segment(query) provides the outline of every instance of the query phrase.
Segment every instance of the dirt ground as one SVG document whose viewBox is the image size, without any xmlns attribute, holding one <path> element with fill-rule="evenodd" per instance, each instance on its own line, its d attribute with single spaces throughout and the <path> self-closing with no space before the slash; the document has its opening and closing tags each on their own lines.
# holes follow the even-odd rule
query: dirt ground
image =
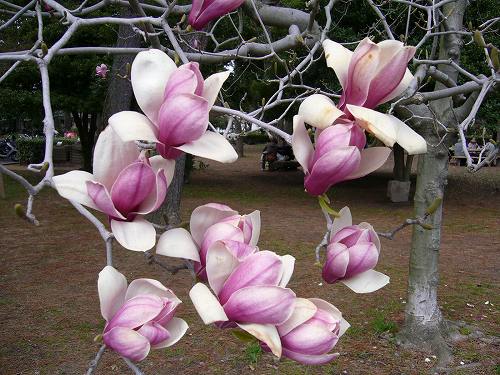
<svg viewBox="0 0 500 375">
<path fill-rule="evenodd" d="M 208 168 L 194 171 L 183 193 L 182 210 L 184 221 L 196 206 L 213 201 L 227 204 L 245 214 L 257 208 L 262 216 L 261 249 L 270 249 L 282 254 L 289 253 L 297 258 L 296 270 L 290 284 L 299 296 L 324 298 L 338 307 L 352 326 L 336 347 L 342 356 L 332 364 L 320 367 L 300 366 L 289 360 L 278 361 L 268 354 L 259 355 L 254 346 L 248 347 L 233 336 L 230 331 L 202 325 L 187 294 L 193 282 L 186 270 L 170 276 L 157 266 L 147 264 L 143 255 L 116 246 L 114 252 L 115 265 L 130 281 L 139 277 L 155 278 L 174 290 L 184 302 L 177 314 L 191 325 L 187 335 L 174 347 L 153 351 L 139 366 L 147 374 L 430 374 L 437 360 L 428 353 L 404 350 L 395 344 L 394 334 L 402 323 L 406 296 L 411 229 L 403 230 L 394 241 L 382 240 L 381 258 L 377 269 L 391 276 L 391 283 L 380 291 L 367 295 L 356 295 L 342 285 L 322 283 L 320 270 L 314 264 L 314 248 L 324 235 L 325 223 L 316 200 L 303 193 L 303 172 L 261 172 L 258 161 L 260 145 L 246 148 L 247 155 L 230 166 L 207 160 Z M 104 247 L 96 230 L 54 191 L 44 191 L 35 201 L 35 211 L 42 225 L 34 227 L 14 215 L 13 204 L 25 201 L 25 194 L 19 185 L 5 177 L 7 199 L 0 201 L 0 374 L 83 374 L 100 346 L 92 340 L 103 328 L 97 295 L 97 275 L 105 263 Z M 499 328 L 500 168 L 487 168 L 472 176 L 466 173 L 463 167 L 451 167 L 448 190 L 444 202 L 444 221 L 441 254 L 440 304 L 446 318 L 466 322 L 469 326 L 461 331 L 468 338 L 454 346 L 454 359 L 448 374 L 500 374 Z M 412 203 L 390 203 L 385 195 L 386 184 L 390 177 L 390 164 L 368 177 L 336 186 L 330 192 L 335 209 L 349 204 L 355 222 L 368 221 L 379 231 L 389 230 L 412 215 Z M 116 354 L 106 351 L 96 374 L 126 374 L 130 371 Z"/>
</svg>

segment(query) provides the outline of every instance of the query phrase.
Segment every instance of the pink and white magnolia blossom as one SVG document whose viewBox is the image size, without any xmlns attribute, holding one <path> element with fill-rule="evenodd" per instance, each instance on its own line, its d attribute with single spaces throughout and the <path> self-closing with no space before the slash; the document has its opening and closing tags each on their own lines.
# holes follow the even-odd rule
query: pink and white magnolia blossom
<svg viewBox="0 0 500 375">
<path fill-rule="evenodd" d="M 111 266 L 106 266 L 99 274 L 98 285 L 101 313 L 106 322 L 103 333 L 103 340 L 107 347 L 113 350 L 122 356 L 134 361 L 141 361 L 148 355 L 151 348 L 158 349 L 172 346 L 184 335 L 188 328 L 187 323 L 182 319 L 174 317 L 177 307 L 181 302 L 172 291 L 156 280 L 143 278 L 134 280 L 127 286 L 126 277 Z"/>
<path fill-rule="evenodd" d="M 259 251 L 255 248 L 247 247 L 228 246 L 224 241 L 217 241 L 208 251 L 206 258 L 206 273 L 209 284 L 215 296 L 205 284 L 199 283 L 192 288 L 189 295 L 198 313 L 205 324 L 215 323 L 222 327 L 239 327 L 254 336 L 265 344 L 277 357 L 281 356 L 282 351 L 280 339 L 276 325 L 282 324 L 289 319 L 294 310 L 295 292 L 285 287 L 292 276 L 295 260 L 291 255 L 280 256 L 270 251 Z"/>
<path fill-rule="evenodd" d="M 377 234 L 371 225 L 363 222 L 357 225 L 352 225 L 352 220 L 350 211 L 348 207 L 344 207 L 340 212 L 340 217 L 335 219 L 332 226 L 329 243 L 327 249 L 326 261 L 323 268 L 323 279 L 328 283 L 342 282 L 356 293 L 369 293 L 377 290 L 389 283 L 389 277 L 372 269 L 377 265 L 381 247 L 380 242 Z"/>
<path fill-rule="evenodd" d="M 312 195 L 322 195 L 333 185 L 342 181 L 358 178 L 368 174 L 382 166 L 392 151 L 386 147 L 375 147 L 364 149 L 366 139 L 362 130 L 352 123 L 340 123 L 317 132 L 316 142 L 314 147 L 307 131 L 303 120 L 300 115 L 295 115 L 293 121 L 292 146 L 296 159 L 301 165 L 306 176 L 304 182 L 305 190 Z"/>
<path fill-rule="evenodd" d="M 101 64 L 97 66 L 96 67 L 96 75 L 102 78 L 106 78 L 108 72 L 108 68 L 106 64 Z"/>
<path fill-rule="evenodd" d="M 188 22 L 195 30 L 200 30 L 211 21 L 216 19 L 239 8 L 245 0 L 192 0 L 192 7 L 188 18 Z"/>
<path fill-rule="evenodd" d="M 277 326 L 277 328 L 281 341 L 283 356 L 307 365 L 322 365 L 330 362 L 339 356 L 339 353 L 330 353 L 340 338 L 349 327 L 349 323 L 342 318 L 342 314 L 336 307 L 321 299 L 313 298 L 296 298 L 293 312 L 289 319 L 282 324 Z M 267 351 L 267 346 L 263 348 Z"/>
<path fill-rule="evenodd" d="M 223 204 L 211 203 L 197 207 L 193 210 L 190 220 L 190 233 L 182 228 L 177 228 L 167 231 L 161 235 L 157 245 L 156 252 L 161 255 L 189 259 L 195 261 L 194 268 L 198 277 L 203 281 L 207 281 L 206 269 L 206 257 L 209 250 L 217 241 L 223 240 L 227 246 L 241 248 L 239 251 L 254 252 L 256 248 L 260 233 L 260 211 L 255 211 L 247 215 L 239 215 L 238 212 Z"/>
<path fill-rule="evenodd" d="M 135 58 L 131 68 L 131 81 L 135 97 L 144 114 L 131 111 L 123 111 L 110 116 L 109 123 L 125 142 L 139 140 L 156 143 L 159 154 L 168 159 L 175 159 L 183 152 L 223 162 L 234 162 L 237 158 L 237 154 L 229 142 L 220 134 L 207 130 L 210 111 L 224 82 L 229 77 L 229 71 L 214 74 L 204 80 L 200 72 L 198 64 L 193 62 L 177 67 L 167 54 L 159 50 L 153 49 L 141 52 Z"/>
<path fill-rule="evenodd" d="M 65 198 L 102 212 L 108 215 L 112 231 L 117 241 L 127 249 L 138 251 L 145 251 L 153 247 L 156 241 L 156 232 L 152 224 L 145 220 L 143 216 L 157 209 L 165 199 L 168 185 L 173 178 L 175 161 L 167 160 L 158 155 L 150 158 L 141 153 L 133 142 L 122 142 L 111 126 L 101 132 L 94 148 L 93 163 L 93 174 L 82 171 L 71 171 L 53 178 L 54 184 L 59 194 Z"/>
<path fill-rule="evenodd" d="M 394 99 L 405 91 L 414 77 L 407 68 L 408 61 L 412 58 L 415 52 L 415 48 L 394 40 L 386 40 L 376 44 L 368 38 L 364 38 L 353 52 L 347 49 L 340 44 L 327 39 L 323 43 L 327 65 L 334 70 L 343 88 L 342 96 L 337 106 L 330 98 L 320 94 L 315 94 L 305 99 L 299 109 L 299 114 L 306 123 L 319 129 L 324 129 L 339 122 L 345 123 L 350 122 L 371 133 L 386 145 L 392 147 L 396 142 L 410 154 L 426 153 L 427 148 L 425 140 L 407 125 L 392 115 L 384 114 L 373 110 L 376 106 Z"/>
</svg>

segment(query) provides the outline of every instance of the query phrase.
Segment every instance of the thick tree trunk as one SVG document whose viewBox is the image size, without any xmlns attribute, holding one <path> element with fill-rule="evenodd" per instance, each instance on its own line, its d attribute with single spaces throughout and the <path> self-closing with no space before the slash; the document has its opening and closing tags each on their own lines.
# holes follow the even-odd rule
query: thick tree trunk
<svg viewBox="0 0 500 375">
<path fill-rule="evenodd" d="M 129 54 L 123 55 L 115 55 L 111 71 L 109 77 L 110 80 L 104 105 L 102 120 L 102 128 L 106 127 L 109 117 L 114 114 L 121 111 L 130 110 L 134 98 L 132 88 L 129 79 L 123 78 L 128 74 L 127 69 L 127 64 L 131 64 L 136 56 Z M 118 37 L 116 47 L 125 48 L 136 48 L 141 46 L 141 37 L 128 25 L 120 25 L 118 33 Z M 129 10 L 124 9 L 121 16 L 126 17 L 130 16 Z"/>
<path fill-rule="evenodd" d="M 446 329 L 437 301 L 437 291 L 439 279 L 438 269 L 442 219 L 442 206 L 430 217 L 430 223 L 433 229 L 427 230 L 414 225 L 410 258 L 410 271 L 408 283 L 408 300 L 406 306 L 404 327 L 400 334 L 400 338 L 403 343 L 412 345 L 425 350 L 429 350 L 437 354 L 441 362 L 446 363 L 449 359 L 450 353 L 443 335 Z M 438 197 L 443 197 L 448 174 L 448 144 L 444 142 L 436 147 L 431 146 L 439 143 L 438 137 L 432 133 L 432 127 L 427 127 L 429 133 L 425 135 L 428 145 L 427 154 L 419 156 L 418 173 L 414 203 L 415 215 L 424 216 L 426 210 Z"/>
<path fill-rule="evenodd" d="M 244 139 L 242 136 L 238 136 L 235 141 L 235 147 L 234 147 L 238 155 L 238 157 L 244 157 Z M 234 132 L 237 134 L 241 134 L 242 132 L 242 128 L 241 123 L 237 118 L 233 123 Z"/>
<path fill-rule="evenodd" d="M 433 351 L 439 358 L 439 365 L 443 365 L 451 361 L 451 352 L 445 340 L 449 330 L 439 308 L 437 297 L 439 277 L 438 269 L 441 238 L 442 214 L 441 206 L 429 218 L 432 230 L 426 230 L 419 226 L 414 226 L 410 256 L 408 290 L 408 301 L 406 305 L 404 326 L 399 337 L 401 342 L 415 346 L 420 349 Z M 450 136 L 441 141 L 442 135 L 437 134 L 433 123 L 425 122 L 421 133 L 427 141 L 428 149 L 427 154 L 419 156 L 417 182 L 414 200 L 415 214 L 423 217 L 427 208 L 439 197 L 443 197 L 448 173 L 448 147 L 455 142 Z M 444 25 L 446 30 L 461 30 L 463 23 L 463 18 L 467 3 L 466 0 L 460 0 L 443 6 L 443 13 L 447 15 Z M 460 34 L 445 34 L 440 41 L 439 58 L 459 61 L 462 43 Z M 430 103 L 437 120 L 451 128 L 457 122 L 457 114 L 454 110 L 451 98 L 447 98 Z M 450 65 L 439 67 L 452 79 L 456 82 L 459 73 Z M 437 82 L 435 90 L 443 89 L 442 85 Z"/>
<path fill-rule="evenodd" d="M 162 225 L 177 225 L 181 222 L 180 209 L 182 190 L 184 183 L 184 174 L 186 157 L 185 153 L 176 160 L 174 179 L 168 187 L 167 196 L 164 203 L 162 205 L 158 210 L 151 214 L 149 219 L 153 222 Z"/>
<path fill-rule="evenodd" d="M 83 164 L 82 169 L 89 172 L 92 172 L 92 156 L 95 137 L 96 132 L 97 128 L 97 121 L 98 113 L 91 113 L 83 112 L 81 115 L 77 112 L 72 112 L 73 118 L 74 121 L 78 130 L 82 150 L 82 154 Z"/>
</svg>

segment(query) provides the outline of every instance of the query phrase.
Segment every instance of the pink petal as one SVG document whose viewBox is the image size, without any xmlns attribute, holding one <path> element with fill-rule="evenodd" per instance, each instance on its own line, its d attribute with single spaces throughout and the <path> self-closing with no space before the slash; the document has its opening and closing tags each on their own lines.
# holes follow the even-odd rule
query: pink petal
<svg viewBox="0 0 500 375">
<path fill-rule="evenodd" d="M 296 298 L 294 305 L 294 310 L 291 316 L 282 324 L 277 327 L 280 336 L 284 336 L 297 327 L 310 319 L 315 315 L 318 309 L 315 304 L 307 299 L 303 298 Z"/>
<path fill-rule="evenodd" d="M 283 271 L 281 258 L 274 253 L 269 251 L 261 251 L 247 257 L 231 274 L 227 279 L 218 296 L 221 304 L 225 304 L 229 299 L 233 293 L 240 289 L 251 286 L 262 285 L 277 286 L 282 276 Z"/>
<path fill-rule="evenodd" d="M 139 295 L 125 302 L 125 303 L 116 313 L 106 326 L 104 331 L 105 333 L 116 327 L 124 327 L 132 329 L 137 328 L 156 317 L 162 310 L 164 306 L 161 298 L 153 295 Z"/>
<path fill-rule="evenodd" d="M 157 296 L 163 299 L 169 299 L 177 302 L 177 304 L 181 302 L 176 296 L 173 291 L 167 288 L 160 282 L 156 280 L 147 278 L 139 278 L 141 279 L 136 279 L 131 282 L 127 289 L 126 296 L 126 300 L 133 298 L 140 295 L 152 295 Z"/>
<path fill-rule="evenodd" d="M 283 347 L 283 356 L 298 362 L 305 365 L 321 365 L 329 363 L 339 357 L 339 353 L 326 354 L 318 355 L 308 355 L 294 352 Z"/>
<path fill-rule="evenodd" d="M 92 181 L 87 181 L 86 184 L 88 194 L 98 209 L 106 214 L 112 218 L 116 218 L 120 220 L 124 220 L 127 218 L 121 214 L 115 207 L 111 197 L 108 191 L 104 185 L 100 183 Z"/>
<path fill-rule="evenodd" d="M 196 139 L 179 146 L 175 146 L 177 149 L 193 155 L 217 161 L 223 163 L 232 163 L 237 160 L 238 156 L 234 148 L 225 137 L 215 132 L 208 130 Z"/>
<path fill-rule="evenodd" d="M 204 265 L 206 260 L 206 255 L 208 250 L 216 241 L 223 240 L 232 240 L 242 242 L 244 238 L 242 232 L 239 228 L 229 224 L 220 222 L 213 225 L 207 229 L 204 235 L 200 250 L 200 259 L 202 264 Z"/>
<path fill-rule="evenodd" d="M 156 182 L 154 187 L 146 198 L 142 202 L 137 210 L 133 214 L 145 215 L 157 210 L 161 206 L 164 201 L 166 197 L 168 183 L 167 182 L 167 175 L 163 169 L 156 172 Z"/>
<path fill-rule="evenodd" d="M 293 312 L 295 293 L 289 289 L 272 286 L 252 286 L 240 289 L 233 293 L 229 299 L 224 305 L 224 310 L 229 319 L 241 323 L 247 323 L 270 324 L 276 325 L 281 324 L 287 320 Z"/>
<path fill-rule="evenodd" d="M 164 97 L 165 102 L 176 95 L 181 94 L 194 94 L 198 84 L 197 78 L 194 71 L 184 67 L 179 67 L 170 75 L 169 79 L 165 88 Z"/>
<path fill-rule="evenodd" d="M 184 335 L 189 327 L 187 323 L 182 319 L 174 317 L 164 326 L 166 330 L 168 330 L 170 337 L 167 339 L 152 346 L 155 349 L 157 349 L 171 346 L 178 342 Z"/>
<path fill-rule="evenodd" d="M 325 58 L 327 63 L 327 66 L 333 69 L 343 89 L 345 89 L 348 77 L 348 71 L 350 64 L 351 59 L 353 52 L 336 42 L 327 39 L 323 42 L 323 46 L 325 54 Z"/>
<path fill-rule="evenodd" d="M 344 180 L 351 173 L 358 168 L 360 161 L 360 153 L 357 147 L 353 146 L 349 146 L 332 150 L 321 156 L 313 166 L 310 174 L 305 177 L 305 187 L 308 193 L 312 195 L 320 195 L 324 193 L 333 185 Z"/>
<path fill-rule="evenodd" d="M 346 271 L 345 278 L 348 278 L 360 273 L 366 271 L 375 267 L 378 261 L 379 253 L 376 247 L 373 243 L 369 242 L 358 242 L 357 244 L 349 248 L 349 263 Z"/>
<path fill-rule="evenodd" d="M 196 243 L 201 246 L 205 232 L 209 227 L 227 217 L 238 214 L 237 211 L 232 210 L 229 206 L 217 203 L 209 203 L 195 208 L 192 212 L 190 220 L 190 231 L 193 238 Z"/>
<path fill-rule="evenodd" d="M 327 258 L 325 263 L 323 267 L 322 276 L 324 280 L 328 283 L 333 283 L 339 279 L 344 278 L 349 262 L 349 253 L 348 249 L 345 245 L 338 243 L 331 243 L 327 249 Z"/>
<path fill-rule="evenodd" d="M 155 322 L 148 322 L 141 327 L 137 332 L 143 336 L 147 338 L 151 346 L 155 345 L 170 338 L 170 333 L 161 325 Z"/>
<path fill-rule="evenodd" d="M 286 335 L 281 337 L 282 345 L 285 348 L 292 351 L 308 355 L 319 355 L 327 353 L 335 346 L 338 340 L 338 337 L 330 331 L 326 325 L 310 324 L 306 322 L 306 323 L 300 325 Z"/>
<path fill-rule="evenodd" d="M 245 0 L 215 0 L 211 2 L 202 2 L 202 8 L 197 7 L 193 9 L 198 12 L 194 13 L 192 8 L 189 16 L 188 21 L 191 26 L 197 30 L 200 30 L 207 24 L 211 21 L 224 15 L 231 12 L 239 7 Z"/>
<path fill-rule="evenodd" d="M 111 198 L 117 210 L 127 217 L 131 213 L 139 209 L 144 200 L 149 197 L 150 193 L 156 189 L 156 177 L 150 166 L 146 163 L 142 161 L 138 161 L 131 164 L 123 170 L 117 178 L 111 189 Z M 163 200 L 166 193 L 166 183 L 163 184 Z M 167 179 L 163 175 L 164 181 Z"/>
<path fill-rule="evenodd" d="M 156 239 L 156 231 L 153 225 L 142 217 L 138 216 L 132 221 L 110 220 L 111 228 L 114 236 L 117 242 L 128 250 L 137 251 L 145 251 L 150 249 L 155 245 Z"/>
<path fill-rule="evenodd" d="M 192 94 L 179 94 L 165 101 L 161 107 L 159 113 L 158 125 L 159 129 L 159 141 L 167 146 L 179 146 L 197 139 L 201 137 L 206 131 L 208 124 L 208 119 L 209 111 L 206 99 Z"/>
<path fill-rule="evenodd" d="M 336 148 L 339 148 L 351 146 L 350 144 L 351 136 L 351 127 L 340 124 L 331 126 L 323 130 L 317 138 L 315 148 L 314 156 L 311 162 L 313 166 L 319 158 L 328 152 Z"/>
<path fill-rule="evenodd" d="M 391 153 L 391 149 L 386 147 L 372 147 L 361 150 L 360 159 L 360 163 L 357 169 L 350 174 L 350 175 L 345 178 L 349 180 L 362 177 L 378 169 L 384 165 L 388 158 Z"/>
<path fill-rule="evenodd" d="M 103 341 L 107 346 L 122 356 L 134 361 L 141 361 L 148 356 L 150 349 L 150 344 L 147 338 L 143 336 L 138 332 L 128 328 L 122 327 L 116 327 L 103 335 Z"/>
</svg>

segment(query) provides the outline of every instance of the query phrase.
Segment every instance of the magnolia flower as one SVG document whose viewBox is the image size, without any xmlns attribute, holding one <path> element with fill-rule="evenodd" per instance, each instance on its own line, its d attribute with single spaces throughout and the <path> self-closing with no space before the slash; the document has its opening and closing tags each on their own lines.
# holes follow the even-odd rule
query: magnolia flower
<svg viewBox="0 0 500 375">
<path fill-rule="evenodd" d="M 334 283 L 340 281 L 357 293 L 369 293 L 377 290 L 389 283 L 389 277 L 372 269 L 377 265 L 381 247 L 379 237 L 371 225 L 367 223 L 361 223 L 358 225 L 352 225 L 352 220 L 350 211 L 348 207 L 344 207 L 339 213 L 341 217 L 334 219 L 332 226 L 326 260 L 323 270 L 323 279 L 329 283 Z"/>
<path fill-rule="evenodd" d="M 151 348 L 158 349 L 174 345 L 185 333 L 188 328 L 187 323 L 182 319 L 174 317 L 177 307 L 181 302 L 172 291 L 154 279 L 137 279 L 131 282 L 127 289 L 126 277 L 111 266 L 106 266 L 99 274 L 98 285 L 101 313 L 106 322 L 103 334 L 103 341 L 110 348 L 122 356 L 134 361 L 141 361 L 147 356 Z"/>
<path fill-rule="evenodd" d="M 343 88 L 342 96 L 337 107 L 328 97 L 320 94 L 315 94 L 305 99 L 299 109 L 299 115 L 303 117 L 305 122 L 320 129 L 333 125 L 337 119 L 349 120 L 372 134 L 388 146 L 393 146 L 396 142 L 410 154 L 426 153 L 427 148 L 425 140 L 402 121 L 391 115 L 384 114 L 371 109 L 395 98 L 404 92 L 413 78 L 407 67 L 408 62 L 413 56 L 415 52 L 415 47 L 404 46 L 400 41 L 388 40 L 376 44 L 365 38 L 353 52 L 339 44 L 330 40 L 324 40 L 323 45 L 328 66 L 333 68 Z"/>
<path fill-rule="evenodd" d="M 201 74 L 197 63 L 188 63 L 177 68 L 175 64 L 164 52 L 154 49 L 139 53 L 132 64 L 131 71 L 131 82 L 136 100 L 145 115 L 131 111 L 124 111 L 117 113 L 110 117 L 109 124 L 120 136 L 123 141 L 141 140 L 156 143 L 158 152 L 167 159 L 176 159 L 183 151 L 191 154 L 223 162 L 234 162 L 237 158 L 236 152 L 227 140 L 221 135 L 215 132 L 207 131 L 209 112 L 215 101 L 222 85 L 229 75 L 229 71 L 214 74 L 204 80 Z"/>
<path fill-rule="evenodd" d="M 99 136 L 94 149 L 93 164 L 93 174 L 82 171 L 71 171 L 63 175 L 55 176 L 53 180 L 58 193 L 65 198 L 102 212 L 108 215 L 112 231 L 117 241 L 127 249 L 138 251 L 144 251 L 153 247 L 156 241 L 156 232 L 152 224 L 145 220 L 143 216 L 155 210 L 161 205 L 165 198 L 168 185 L 172 179 L 174 171 L 174 161 L 164 159 L 160 156 L 155 156 L 148 159 L 144 154 L 140 152 L 133 142 L 123 143 L 111 127 L 107 127 Z"/>
<path fill-rule="evenodd" d="M 245 0 L 193 0 L 191 10 L 189 14 L 188 22 L 195 30 L 200 30 L 211 21 L 237 9 Z"/>
<path fill-rule="evenodd" d="M 246 248 L 238 248 L 227 246 L 223 241 L 219 241 L 207 251 L 206 272 L 209 284 L 215 296 L 210 291 L 206 285 L 199 283 L 192 288 L 189 295 L 198 313 L 205 324 L 216 323 L 223 326 L 238 326 L 266 344 L 273 353 L 279 357 L 282 351 L 279 335 L 275 326 L 283 323 L 289 319 L 293 311 L 295 298 L 295 292 L 285 287 L 292 276 L 295 260 L 291 255 L 279 256 L 270 251 L 248 252 Z"/>
<path fill-rule="evenodd" d="M 293 313 L 287 321 L 277 327 L 280 338 L 284 356 L 303 364 L 312 365 L 320 365 L 330 362 L 339 356 L 339 353 L 329 353 L 336 344 L 338 340 L 350 326 L 342 317 L 341 313 L 336 307 L 321 299 L 312 298 L 308 299 L 300 298 L 296 298 Z"/>
<path fill-rule="evenodd" d="M 324 193 L 333 185 L 342 181 L 358 178 L 368 174 L 382 166 L 387 159 L 391 151 L 388 147 L 375 147 L 363 149 L 366 142 L 363 132 L 354 124 L 339 124 L 328 127 L 318 134 L 314 148 L 301 116 L 295 115 L 293 121 L 292 146 L 296 159 L 302 167 L 306 176 L 303 184 L 310 195 L 320 195 Z"/>
<path fill-rule="evenodd" d="M 106 76 L 108 72 L 108 68 L 106 64 L 101 64 L 97 66 L 96 67 L 96 75 L 102 78 L 106 78 Z"/>
<path fill-rule="evenodd" d="M 210 248 L 216 241 L 224 240 L 227 246 L 242 248 L 241 251 L 254 252 L 260 235 L 260 211 L 255 211 L 247 215 L 240 215 L 229 207 L 221 204 L 211 203 L 197 207 L 192 213 L 190 223 L 190 233 L 182 228 L 177 228 L 167 231 L 161 235 L 157 245 L 157 253 L 166 256 L 195 260 L 194 267 L 198 277 L 207 282 L 205 267 L 206 263 L 206 256 Z"/>
</svg>

